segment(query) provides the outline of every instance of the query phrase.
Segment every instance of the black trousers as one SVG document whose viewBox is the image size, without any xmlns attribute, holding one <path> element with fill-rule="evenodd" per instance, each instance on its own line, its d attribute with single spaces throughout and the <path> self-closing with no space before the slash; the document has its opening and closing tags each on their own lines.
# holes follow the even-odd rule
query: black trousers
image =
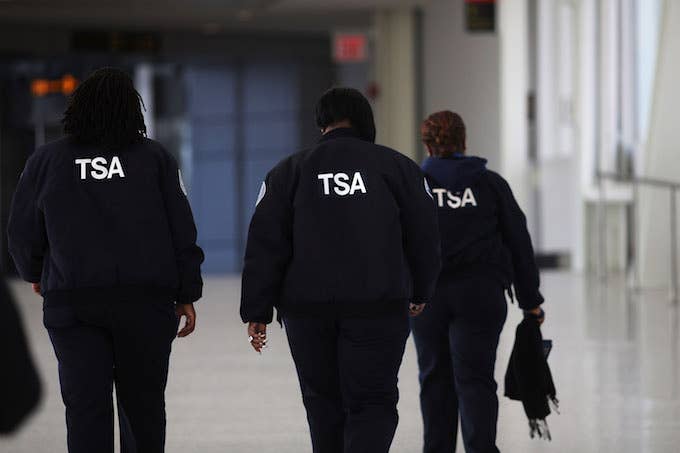
<svg viewBox="0 0 680 453">
<path fill-rule="evenodd" d="M 309 424 L 314 453 L 387 453 L 390 448 L 398 422 L 397 403 L 399 398 L 397 378 L 409 332 L 408 316 L 405 308 L 403 314 L 383 318 L 327 320 L 285 317 L 284 322 L 293 358 L 296 365 Z"/>
<path fill-rule="evenodd" d="M 164 397 L 171 346 L 179 325 L 172 303 L 144 303 L 92 304 L 73 306 L 44 307 L 44 320 L 58 360 L 61 391 L 66 410 L 68 453 L 112 453 L 114 448 L 114 435 L 113 384 L 116 388 L 121 438 L 122 453 L 160 453 L 164 451 L 166 418 Z"/>
<path fill-rule="evenodd" d="M 507 313 L 507 306 L 502 285 L 494 279 L 482 276 L 466 276 L 440 282 L 434 299 L 421 316 L 412 320 L 412 329 L 418 355 L 421 389 L 420 399 L 424 425 L 424 453 L 454 453 L 456 449 L 459 414 L 464 445 L 467 453 L 495 453 L 499 451 L 495 444 L 498 413 L 497 385 L 494 378 L 496 355 L 499 338 Z"/>
</svg>

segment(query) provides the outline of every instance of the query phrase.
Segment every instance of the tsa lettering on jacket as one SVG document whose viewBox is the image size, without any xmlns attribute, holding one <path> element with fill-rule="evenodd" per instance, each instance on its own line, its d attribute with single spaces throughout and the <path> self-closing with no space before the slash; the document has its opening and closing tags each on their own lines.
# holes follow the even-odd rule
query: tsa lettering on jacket
<svg viewBox="0 0 680 453">
<path fill-rule="evenodd" d="M 466 188 L 461 197 L 460 192 L 453 193 L 443 188 L 436 188 L 431 190 L 436 196 L 436 200 L 439 207 L 442 208 L 447 204 L 449 208 L 454 209 L 462 208 L 468 206 L 468 205 L 477 207 L 477 203 L 473 192 L 470 188 Z"/>
<path fill-rule="evenodd" d="M 91 159 L 87 158 L 75 160 L 75 164 L 80 166 L 80 179 L 85 180 L 89 177 L 98 180 L 111 179 L 115 176 L 121 178 L 125 178 L 125 174 L 121 163 L 118 156 L 114 156 L 109 163 L 105 157 L 98 157 Z"/>
<path fill-rule="evenodd" d="M 322 182 L 324 195 L 331 195 L 331 187 L 338 196 L 354 195 L 357 191 L 365 194 L 367 191 L 362 176 L 360 172 L 355 172 L 350 182 L 350 176 L 345 173 L 326 173 L 318 175 L 318 179 Z"/>
</svg>

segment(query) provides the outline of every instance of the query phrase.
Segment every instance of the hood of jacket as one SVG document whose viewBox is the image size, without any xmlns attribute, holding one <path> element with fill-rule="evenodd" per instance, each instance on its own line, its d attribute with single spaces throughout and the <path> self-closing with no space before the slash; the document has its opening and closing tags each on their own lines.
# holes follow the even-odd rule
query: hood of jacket
<svg viewBox="0 0 680 453">
<path fill-rule="evenodd" d="M 455 155 L 450 157 L 428 157 L 423 163 L 422 168 L 424 172 L 443 187 L 450 191 L 458 191 L 466 188 L 478 181 L 487 171 L 486 165 L 487 160 L 479 157 L 459 155 Z"/>
</svg>

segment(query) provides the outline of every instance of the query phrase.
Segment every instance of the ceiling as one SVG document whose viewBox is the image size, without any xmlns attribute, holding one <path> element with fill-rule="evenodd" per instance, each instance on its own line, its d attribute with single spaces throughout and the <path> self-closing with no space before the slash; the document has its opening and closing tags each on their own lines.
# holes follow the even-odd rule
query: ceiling
<svg viewBox="0 0 680 453">
<path fill-rule="evenodd" d="M 361 27 L 370 23 L 370 12 L 376 9 L 421 4 L 423 0 L 0 0 L 0 22 L 4 24 L 53 26 L 58 27 L 115 27 L 169 29 L 196 29 L 211 33 L 233 30 L 250 29 L 303 31 L 308 30 L 326 30 L 333 28 Z"/>
<path fill-rule="evenodd" d="M 424 3 L 423 1 L 411 0 L 282 0 L 277 2 L 276 8 L 286 9 L 305 10 L 316 9 L 335 10 L 364 9 L 369 10 L 377 8 L 386 8 L 402 6 L 412 6 Z"/>
</svg>

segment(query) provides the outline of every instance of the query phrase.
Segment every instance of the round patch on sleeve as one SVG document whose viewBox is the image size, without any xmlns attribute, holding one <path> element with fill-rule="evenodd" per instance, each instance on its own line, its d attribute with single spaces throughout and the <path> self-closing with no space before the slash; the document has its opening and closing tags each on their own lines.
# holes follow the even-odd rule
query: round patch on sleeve
<svg viewBox="0 0 680 453">
<path fill-rule="evenodd" d="M 266 182 L 262 182 L 262 183 L 258 196 L 256 203 L 256 205 L 257 207 L 266 194 Z"/>
<path fill-rule="evenodd" d="M 178 169 L 178 174 L 179 184 L 181 189 L 185 196 L 188 196 L 187 190 L 183 180 L 181 171 L 182 170 Z"/>
</svg>

